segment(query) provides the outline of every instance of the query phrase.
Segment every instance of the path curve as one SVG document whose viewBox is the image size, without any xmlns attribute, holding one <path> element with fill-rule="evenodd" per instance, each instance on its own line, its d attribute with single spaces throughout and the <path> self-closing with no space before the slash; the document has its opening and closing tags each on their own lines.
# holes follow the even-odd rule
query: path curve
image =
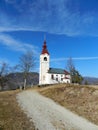
<svg viewBox="0 0 98 130">
<path fill-rule="evenodd" d="M 61 106 L 57 104 L 52 100 L 41 95 L 37 92 L 36 91 L 32 91 L 28 90 L 30 91 L 25 91 L 18 94 L 17 96 L 17 100 L 19 104 L 24 111 L 30 119 L 34 122 L 36 129 L 37 130 L 98 130 L 98 126 L 92 123 L 81 117 L 80 117 L 66 109 Z"/>
</svg>

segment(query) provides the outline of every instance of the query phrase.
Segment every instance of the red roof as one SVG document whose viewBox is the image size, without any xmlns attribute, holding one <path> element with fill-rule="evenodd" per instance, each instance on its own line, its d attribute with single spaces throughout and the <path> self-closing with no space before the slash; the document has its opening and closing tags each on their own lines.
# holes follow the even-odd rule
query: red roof
<svg viewBox="0 0 98 130">
<path fill-rule="evenodd" d="M 44 40 L 44 44 L 43 47 L 41 55 L 42 54 L 48 54 L 49 56 L 49 53 L 47 49 L 46 40 Z"/>
<path fill-rule="evenodd" d="M 68 71 L 64 70 L 65 74 L 68 75 L 70 74 Z"/>
<path fill-rule="evenodd" d="M 71 78 L 65 77 L 65 79 L 69 79 Z"/>
</svg>

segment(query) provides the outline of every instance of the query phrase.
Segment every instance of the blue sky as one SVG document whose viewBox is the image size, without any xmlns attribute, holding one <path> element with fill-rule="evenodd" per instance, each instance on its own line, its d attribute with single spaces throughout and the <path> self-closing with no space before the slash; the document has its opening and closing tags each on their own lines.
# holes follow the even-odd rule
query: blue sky
<svg viewBox="0 0 98 130">
<path fill-rule="evenodd" d="M 39 56 L 41 52 L 44 39 L 44 35 L 46 35 L 46 39 L 48 48 L 51 58 L 51 67 L 60 68 L 66 68 L 66 64 L 68 57 L 72 57 L 74 63 L 76 68 L 83 76 L 98 77 L 98 71 L 97 66 L 98 68 L 98 0 L 0 0 L 0 63 L 4 61 L 8 63 L 12 66 L 13 66 L 19 63 L 19 57 L 28 49 L 33 51 L 36 56 L 37 60 L 37 64 L 35 70 L 33 70 L 38 72 L 39 66 Z"/>
</svg>

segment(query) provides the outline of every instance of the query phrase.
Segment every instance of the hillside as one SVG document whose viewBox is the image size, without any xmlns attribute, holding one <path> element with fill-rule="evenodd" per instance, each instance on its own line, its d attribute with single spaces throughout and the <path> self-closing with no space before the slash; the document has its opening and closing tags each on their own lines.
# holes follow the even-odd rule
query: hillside
<svg viewBox="0 0 98 130">
<path fill-rule="evenodd" d="M 90 122 L 74 113 L 58 104 L 52 100 L 48 98 L 45 97 L 36 91 L 32 90 L 28 89 L 30 90 L 24 91 L 22 92 L 17 95 L 17 100 L 19 104 L 19 105 L 22 109 L 27 115 L 34 123 L 35 127 L 36 130 L 98 130 L 98 126 Z"/>
<path fill-rule="evenodd" d="M 40 93 L 43 95 L 52 99 L 56 102 L 68 109 L 77 114 L 80 116 L 87 118 L 89 120 L 94 123 L 98 125 L 98 86 L 94 87 L 95 86 L 85 86 L 71 85 L 57 84 L 59 85 L 54 85 L 50 87 L 46 88 L 40 89 Z"/>
<path fill-rule="evenodd" d="M 84 78 L 83 82 L 84 84 L 86 80 L 87 81 L 89 85 L 90 84 L 98 84 L 98 78 L 94 77 L 82 77 Z"/>
<path fill-rule="evenodd" d="M 58 85 L 54 85 L 47 87 L 37 87 L 25 90 L 22 94 L 24 93 L 24 97 L 26 92 L 27 93 L 29 93 L 26 95 L 30 96 L 30 93 L 37 91 L 41 93 L 43 95 L 52 99 L 58 104 L 58 103 L 62 106 L 70 110 L 74 113 L 79 115 L 98 125 L 98 99 L 98 86 L 84 86 L 72 85 L 60 84 L 56 84 Z M 35 130 L 34 125 L 35 124 L 30 122 L 31 118 L 29 119 L 23 112 L 18 105 L 17 101 L 16 100 L 16 95 L 22 91 L 18 90 L 16 90 L 12 91 L 0 92 L 0 130 Z M 39 99 L 38 107 L 35 100 L 35 105 L 34 106 L 34 101 L 33 102 L 34 109 L 36 109 L 35 106 L 36 104 L 37 108 L 38 108 L 39 104 L 41 104 L 43 103 L 39 97 L 38 101 Z M 31 102 L 30 101 L 28 97 L 27 99 L 25 96 L 26 99 L 24 102 L 28 107 L 28 102 Z M 46 110 L 48 114 L 50 110 L 48 112 L 49 107 L 48 109 L 43 109 Z M 34 100 L 34 98 L 32 99 L 30 98 L 32 100 Z M 36 99 L 37 99 L 35 96 L 34 96 Z M 39 110 L 41 110 L 40 107 Z M 42 115 L 44 115 L 43 112 Z M 56 117 L 54 116 L 53 116 L 54 118 Z M 30 109 L 31 110 L 32 112 L 32 109 Z M 60 121 L 62 120 L 57 120 Z M 26 100 L 28 100 L 27 102 Z M 31 108 L 31 106 L 29 107 Z"/>
</svg>

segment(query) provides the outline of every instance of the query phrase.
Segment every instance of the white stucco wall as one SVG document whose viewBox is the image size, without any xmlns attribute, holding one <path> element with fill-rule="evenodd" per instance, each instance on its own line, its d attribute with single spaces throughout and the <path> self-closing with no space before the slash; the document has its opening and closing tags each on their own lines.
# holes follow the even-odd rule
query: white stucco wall
<svg viewBox="0 0 98 130">
<path fill-rule="evenodd" d="M 46 75 L 49 69 L 50 56 L 47 54 L 41 54 L 40 57 L 40 69 L 39 80 L 39 84 L 47 84 L 46 78 L 48 77 Z M 47 59 L 47 61 L 44 60 L 45 56 Z"/>
<path fill-rule="evenodd" d="M 53 80 L 51 77 L 52 74 L 48 74 L 47 72 L 46 77 L 47 77 L 46 80 L 47 84 L 51 84 L 62 83 L 70 83 L 70 79 L 70 75 L 66 75 L 67 78 L 69 78 L 69 79 L 65 79 L 65 74 L 53 74 L 54 78 Z M 63 80 L 61 80 L 62 77 Z M 59 81 L 56 80 L 57 78 L 58 80 Z"/>
</svg>

